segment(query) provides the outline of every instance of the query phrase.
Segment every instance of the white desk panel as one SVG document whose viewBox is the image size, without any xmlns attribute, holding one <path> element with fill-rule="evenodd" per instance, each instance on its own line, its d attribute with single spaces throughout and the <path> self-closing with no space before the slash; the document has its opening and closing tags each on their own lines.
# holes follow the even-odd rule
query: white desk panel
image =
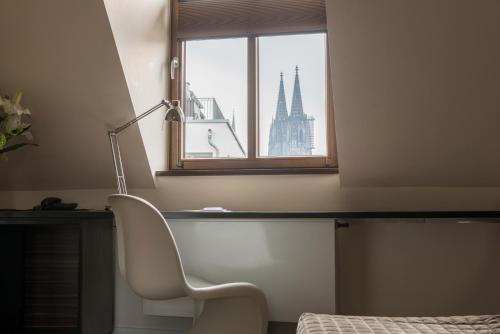
<svg viewBox="0 0 500 334">
<path fill-rule="evenodd" d="M 284 220 L 280 219 L 268 220 L 216 219 L 200 220 L 168 220 L 175 237 L 186 273 L 195 275 L 215 283 L 240 282 L 250 282 L 255 284 L 265 292 L 268 301 L 270 321 L 279 321 L 296 322 L 302 312 L 327 313 L 335 313 L 335 287 L 335 225 L 333 220 L 315 219 L 308 220 L 300 219 Z M 192 316 L 192 301 L 187 298 L 181 298 L 176 300 L 166 301 L 144 301 L 144 313 L 150 315 L 175 316 Z"/>
</svg>

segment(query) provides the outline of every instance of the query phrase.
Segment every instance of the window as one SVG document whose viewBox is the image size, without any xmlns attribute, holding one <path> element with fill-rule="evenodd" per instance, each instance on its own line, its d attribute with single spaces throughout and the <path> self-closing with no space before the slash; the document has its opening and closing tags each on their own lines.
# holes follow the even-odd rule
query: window
<svg viewBox="0 0 500 334">
<path fill-rule="evenodd" d="M 298 173 L 333 172 L 336 166 L 332 101 L 328 70 L 324 0 L 229 1 L 225 0 L 175 0 L 173 4 L 172 55 L 180 60 L 171 88 L 171 97 L 182 101 L 186 121 L 185 125 L 171 124 L 170 138 L 169 173 L 189 174 L 208 173 Z"/>
<path fill-rule="evenodd" d="M 258 37 L 258 62 L 259 66 L 258 81 L 259 92 L 258 96 L 259 108 L 259 156 L 326 156 L 326 118 L 327 114 L 326 87 L 326 37 L 324 33 L 314 34 Z"/>
<path fill-rule="evenodd" d="M 247 156 L 247 42 L 245 38 L 190 41 L 185 42 L 186 54 L 184 61 L 185 71 L 183 107 L 186 116 L 184 154 L 185 159 L 208 158 L 243 158 Z M 201 155 L 193 152 L 205 152 Z"/>
</svg>

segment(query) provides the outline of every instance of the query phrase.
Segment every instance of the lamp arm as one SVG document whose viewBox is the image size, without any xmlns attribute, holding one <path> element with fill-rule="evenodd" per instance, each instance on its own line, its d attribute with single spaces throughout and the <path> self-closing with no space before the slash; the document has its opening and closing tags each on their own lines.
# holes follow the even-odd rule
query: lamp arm
<svg viewBox="0 0 500 334">
<path fill-rule="evenodd" d="M 160 103 L 131 120 L 124 124 L 114 129 L 109 131 L 114 133 L 117 134 L 146 117 L 150 114 L 162 107 L 165 106 L 168 108 L 172 108 L 172 104 L 167 100 L 162 100 Z"/>
<path fill-rule="evenodd" d="M 124 172 L 119 145 L 117 133 L 112 131 L 108 131 L 108 135 L 111 147 L 112 154 L 116 177 L 118 192 L 120 194 L 127 194 L 127 189 Z"/>
<path fill-rule="evenodd" d="M 152 113 L 164 106 L 165 106 L 171 110 L 178 106 L 178 101 L 174 101 L 174 105 L 169 101 L 164 99 L 160 103 L 131 120 L 124 124 L 114 129 L 108 131 L 108 136 L 110 143 L 117 181 L 118 194 L 127 194 L 127 189 L 121 155 L 118 139 L 118 134 Z M 179 107 L 177 110 L 178 114 L 178 119 L 182 122 L 184 118 L 182 111 Z"/>
</svg>

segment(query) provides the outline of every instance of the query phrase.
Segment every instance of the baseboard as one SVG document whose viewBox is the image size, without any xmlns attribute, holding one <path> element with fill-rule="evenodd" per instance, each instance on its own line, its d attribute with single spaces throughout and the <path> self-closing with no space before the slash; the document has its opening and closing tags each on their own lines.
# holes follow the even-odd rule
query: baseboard
<svg viewBox="0 0 500 334">
<path fill-rule="evenodd" d="M 122 327 L 116 327 L 113 332 L 113 334 L 186 334 L 186 332 L 184 331 L 173 330 L 163 329 L 153 329 Z"/>
<path fill-rule="evenodd" d="M 138 328 L 122 327 L 116 327 L 113 332 L 113 334 L 187 334 L 186 331 L 179 330 L 157 329 Z M 271 322 L 269 324 L 268 332 L 271 334 L 295 334 L 297 325 L 296 323 Z"/>
</svg>

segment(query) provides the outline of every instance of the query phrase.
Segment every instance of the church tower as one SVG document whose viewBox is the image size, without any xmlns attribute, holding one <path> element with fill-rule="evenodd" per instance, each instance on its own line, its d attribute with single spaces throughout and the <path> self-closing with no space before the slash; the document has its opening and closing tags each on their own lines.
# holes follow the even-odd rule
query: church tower
<svg viewBox="0 0 500 334">
<path fill-rule="evenodd" d="M 312 123 L 314 119 L 306 115 L 303 110 L 302 97 L 299 76 L 299 69 L 297 65 L 295 68 L 295 75 L 293 91 L 291 111 L 288 124 L 289 131 L 288 146 L 288 151 L 287 155 L 294 156 L 312 155 L 313 145 L 311 141 L 314 139 Z"/>
<path fill-rule="evenodd" d="M 278 95 L 278 99 L 275 116 L 273 119 L 270 130 L 268 149 L 268 154 L 271 156 L 283 156 L 287 154 L 286 145 L 288 133 L 287 128 L 288 112 L 286 103 L 284 86 L 283 79 L 283 72 L 280 75 L 280 82 Z"/>
<path fill-rule="evenodd" d="M 314 118 L 304 113 L 301 92 L 298 66 L 296 66 L 291 109 L 290 114 L 288 114 L 284 90 L 283 78 L 283 74 L 281 73 L 280 83 L 276 113 L 271 125 L 269 139 L 268 150 L 270 156 L 301 156 L 312 155 L 312 150 L 314 147 Z"/>
<path fill-rule="evenodd" d="M 291 110 L 291 117 L 300 118 L 304 116 L 301 91 L 299 77 L 299 69 L 297 65 L 295 68 L 295 77 L 293 91 L 292 103 Z"/>
</svg>

